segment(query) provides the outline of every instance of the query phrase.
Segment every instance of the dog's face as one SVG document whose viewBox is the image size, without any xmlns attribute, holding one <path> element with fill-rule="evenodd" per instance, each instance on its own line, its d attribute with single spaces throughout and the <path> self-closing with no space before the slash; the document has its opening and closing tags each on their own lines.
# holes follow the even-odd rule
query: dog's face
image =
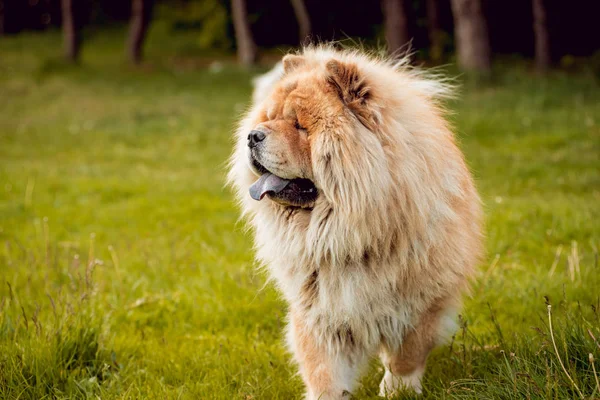
<svg viewBox="0 0 600 400">
<path fill-rule="evenodd" d="M 286 206 L 312 208 L 323 190 L 329 185 L 326 172 L 322 168 L 331 168 L 335 150 L 323 150 L 337 141 L 353 140 L 344 132 L 354 130 L 354 124 L 368 123 L 366 99 L 369 91 L 358 76 L 355 68 L 332 60 L 319 69 L 304 65 L 304 60 L 298 56 L 287 56 L 283 61 L 286 75 L 262 104 L 263 108 L 253 129 L 247 135 L 247 150 L 250 167 L 259 178 L 250 188 L 250 194 L 257 201 L 266 196 L 271 200 Z M 351 163 L 351 159 L 337 160 L 338 162 Z"/>
<path fill-rule="evenodd" d="M 308 208 L 313 205 L 318 195 L 318 190 L 315 184 L 312 162 L 311 147 L 316 135 L 322 133 L 327 111 L 335 106 L 335 98 L 323 90 L 322 86 L 315 76 L 305 80 L 290 79 L 277 86 L 271 95 L 264 104 L 264 109 L 257 124 L 248 136 L 248 151 L 251 168 L 261 177 L 251 191 L 252 196 L 259 199 L 266 194 L 271 200 L 286 205 Z"/>
</svg>

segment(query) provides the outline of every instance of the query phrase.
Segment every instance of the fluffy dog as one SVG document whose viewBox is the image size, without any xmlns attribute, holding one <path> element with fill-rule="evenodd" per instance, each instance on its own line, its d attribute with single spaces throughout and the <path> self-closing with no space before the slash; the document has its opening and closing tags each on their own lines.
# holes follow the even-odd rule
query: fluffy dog
<svg viewBox="0 0 600 400">
<path fill-rule="evenodd" d="M 242 210 L 254 231 L 257 259 L 264 265 L 289 304 L 288 342 L 306 386 L 308 399 L 341 399 L 349 397 L 361 370 L 372 355 L 379 355 L 386 369 L 380 387 L 382 397 L 407 387 L 419 392 L 428 352 L 452 330 L 463 290 L 479 259 L 482 247 L 480 202 L 467 166 L 445 118 L 440 99 L 450 94 L 446 85 L 400 63 L 373 57 L 359 51 L 337 51 L 325 45 L 283 57 L 283 74 L 274 74 L 272 88 L 259 96 L 237 129 L 235 150 L 231 158 L 229 180 L 235 188 Z"/>
</svg>

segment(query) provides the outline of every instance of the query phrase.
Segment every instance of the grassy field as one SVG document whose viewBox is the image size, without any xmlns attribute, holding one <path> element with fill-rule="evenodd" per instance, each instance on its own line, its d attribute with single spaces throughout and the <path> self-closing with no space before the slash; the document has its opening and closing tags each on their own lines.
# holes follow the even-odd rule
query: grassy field
<svg viewBox="0 0 600 400">
<path fill-rule="evenodd" d="M 194 51 L 192 38 L 166 38 L 154 30 L 148 45 L 148 64 L 137 70 L 125 66 L 120 32 L 95 33 L 86 43 L 80 67 L 65 66 L 58 59 L 61 43 L 58 34 L 30 35 L 0 39 L 0 399 L 86 398 L 213 399 L 301 399 L 302 384 L 281 341 L 286 307 L 271 285 L 264 287 L 265 277 L 255 272 L 250 236 L 245 234 L 230 193 L 223 185 L 232 127 L 249 100 L 251 73 L 238 70 L 225 59 L 221 68 L 206 69 L 212 58 Z M 431 354 L 427 370 L 424 399 L 526 399 L 600 398 L 600 344 L 600 171 L 600 89 L 588 73 L 553 73 L 544 79 L 533 75 L 523 65 L 498 69 L 495 80 L 485 84 L 465 83 L 459 100 L 449 104 L 462 147 L 476 176 L 485 205 L 488 254 L 466 302 L 460 330 L 452 342 Z M 374 360 L 355 395 L 359 399 L 375 399 L 383 368 Z M 547 303 L 553 305 L 551 331 Z"/>
</svg>

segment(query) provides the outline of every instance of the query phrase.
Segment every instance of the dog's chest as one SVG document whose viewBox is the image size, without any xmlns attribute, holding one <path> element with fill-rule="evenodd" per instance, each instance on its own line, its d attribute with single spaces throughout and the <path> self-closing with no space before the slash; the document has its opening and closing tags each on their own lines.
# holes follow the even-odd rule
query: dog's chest
<svg viewBox="0 0 600 400">
<path fill-rule="evenodd" d="M 293 309 L 300 312 L 304 317 L 304 322 L 324 340 L 328 341 L 333 347 L 360 343 L 362 347 L 376 347 L 382 338 L 389 340 L 401 340 L 403 333 L 412 320 L 414 305 L 400 300 L 401 296 L 392 289 L 395 286 L 384 278 L 357 267 L 344 270 L 324 270 L 295 271 L 291 269 L 277 279 L 280 287 Z"/>
</svg>

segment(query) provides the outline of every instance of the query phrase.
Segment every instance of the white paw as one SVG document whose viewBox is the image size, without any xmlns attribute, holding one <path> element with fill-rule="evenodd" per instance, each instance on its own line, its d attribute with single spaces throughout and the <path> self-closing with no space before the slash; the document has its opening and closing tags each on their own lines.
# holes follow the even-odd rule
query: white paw
<svg viewBox="0 0 600 400">
<path fill-rule="evenodd" d="M 412 390 L 418 394 L 422 394 L 422 386 L 421 381 L 424 371 L 423 369 L 417 369 L 412 374 L 403 376 L 394 376 L 387 368 L 385 374 L 380 384 L 380 391 L 379 396 L 384 397 L 390 396 L 402 390 Z"/>
</svg>

